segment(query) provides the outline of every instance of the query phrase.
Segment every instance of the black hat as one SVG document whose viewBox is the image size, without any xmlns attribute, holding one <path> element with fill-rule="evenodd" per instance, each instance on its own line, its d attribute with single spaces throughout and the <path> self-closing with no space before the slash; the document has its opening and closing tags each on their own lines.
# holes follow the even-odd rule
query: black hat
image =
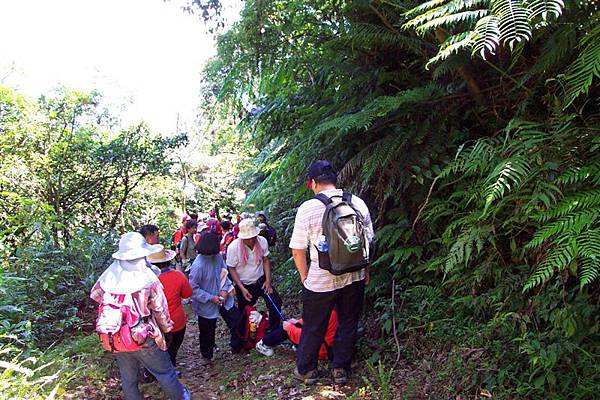
<svg viewBox="0 0 600 400">
<path fill-rule="evenodd" d="M 317 160 L 311 164 L 308 170 L 308 179 L 313 179 L 317 181 L 321 180 L 330 179 L 334 179 L 337 177 L 337 173 L 333 165 L 329 161 L 325 160 Z"/>
</svg>

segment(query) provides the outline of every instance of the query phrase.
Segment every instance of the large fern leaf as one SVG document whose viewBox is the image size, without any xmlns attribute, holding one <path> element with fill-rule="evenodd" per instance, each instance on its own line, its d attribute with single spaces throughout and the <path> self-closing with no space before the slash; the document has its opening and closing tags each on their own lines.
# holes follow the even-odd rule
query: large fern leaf
<svg viewBox="0 0 600 400">
<path fill-rule="evenodd" d="M 489 184 L 486 189 L 484 194 L 485 198 L 485 207 L 483 213 L 485 214 L 492 203 L 503 196 L 505 192 L 509 191 L 514 187 L 520 185 L 530 172 L 530 166 L 527 160 L 518 158 L 513 158 L 505 161 L 496 167 L 488 179 Z"/>
<path fill-rule="evenodd" d="M 520 0 L 494 0 L 492 4 L 492 14 L 499 16 L 499 29 L 501 41 L 506 44 L 511 49 L 520 42 L 528 40 L 531 36 L 531 28 L 529 22 L 529 17 L 531 13 L 528 9 L 523 7 Z"/>
<path fill-rule="evenodd" d="M 531 9 L 530 19 L 535 19 L 539 17 L 543 20 L 547 19 L 552 15 L 558 18 L 562 13 L 564 6 L 564 2 L 561 0 L 533 0 L 528 4 L 530 11 Z"/>
<path fill-rule="evenodd" d="M 535 271 L 528 280 L 525 285 L 523 291 L 529 290 L 544 283 L 554 274 L 555 270 L 561 270 L 565 268 L 574 260 L 577 255 L 577 246 L 574 239 L 557 244 L 538 266 Z"/>
<path fill-rule="evenodd" d="M 593 281 L 597 278 L 600 272 L 600 260 L 596 258 L 582 257 L 579 260 L 579 267 L 580 287 L 582 288 Z"/>
<path fill-rule="evenodd" d="M 484 60 L 487 51 L 491 54 L 495 54 L 496 49 L 500 42 L 499 19 L 497 15 L 489 15 L 478 21 L 475 28 L 475 40 L 472 51 L 474 53 L 478 53 Z"/>
<path fill-rule="evenodd" d="M 600 78 L 600 24 L 584 37 L 579 46 L 582 50 L 579 56 L 570 66 L 567 73 L 560 76 L 565 85 L 565 94 L 566 100 L 563 108 L 568 107 L 580 94 L 587 93 L 593 82 L 594 78 Z"/>
</svg>

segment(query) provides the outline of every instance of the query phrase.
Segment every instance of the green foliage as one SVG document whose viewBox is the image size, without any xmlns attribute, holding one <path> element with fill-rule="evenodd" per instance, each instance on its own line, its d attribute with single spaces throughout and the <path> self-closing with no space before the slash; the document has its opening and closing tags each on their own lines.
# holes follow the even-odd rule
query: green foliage
<svg viewBox="0 0 600 400">
<path fill-rule="evenodd" d="M 587 93 L 591 86 L 594 78 L 600 78 L 600 26 L 599 26 L 587 33 L 577 46 L 582 50 L 578 57 L 569 67 L 565 73 L 559 76 L 564 81 L 566 98 L 564 107 L 571 105 L 576 98 L 583 93 Z M 596 14 L 592 19 L 596 19 L 600 16 Z"/>
<path fill-rule="evenodd" d="M 302 187 L 304 170 L 313 159 L 328 158 L 340 168 L 339 184 L 366 199 L 377 227 L 377 250 L 367 294 L 377 324 L 362 353 L 388 362 L 394 346 L 393 328 L 395 320 L 404 355 L 419 362 L 429 354 L 445 354 L 440 381 L 429 382 L 440 390 L 435 398 L 475 397 L 483 387 L 498 398 L 589 398 L 598 387 L 595 346 L 598 285 L 599 148 L 598 85 L 595 50 L 598 25 L 593 4 L 555 0 L 433 0 L 425 2 L 313 2 L 309 1 L 248 3 L 240 21 L 221 37 L 217 55 L 207 68 L 207 95 L 216 100 L 214 112 L 238 114 L 240 122 L 229 134 L 252 142 L 259 150 L 245 178 L 249 204 L 268 209 L 289 237 L 295 208 L 311 195 Z M 393 289 L 399 300 L 391 305 L 389 294 Z M 287 280 L 295 279 L 294 273 L 283 273 Z M 431 73 L 425 67 L 438 63 Z"/>
<path fill-rule="evenodd" d="M 548 23 L 551 18 L 557 18 L 563 13 L 564 5 L 563 0 L 535 0 L 530 2 L 518 0 L 453 0 L 439 1 L 428 1 L 410 10 L 405 14 L 411 19 L 404 24 L 405 28 L 415 29 L 420 35 L 437 29 L 439 35 L 441 28 L 451 34 L 443 39 L 437 55 L 431 59 L 430 63 L 440 61 L 461 50 L 470 48 L 473 53 L 478 53 L 483 59 L 488 54 L 495 54 L 501 42 L 512 50 L 517 45 L 531 39 L 533 30 Z"/>
</svg>

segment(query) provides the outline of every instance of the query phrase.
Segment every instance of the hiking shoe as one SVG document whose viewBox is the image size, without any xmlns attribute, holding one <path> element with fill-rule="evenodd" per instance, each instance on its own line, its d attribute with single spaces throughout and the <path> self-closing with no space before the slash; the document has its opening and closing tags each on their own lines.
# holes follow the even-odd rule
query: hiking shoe
<svg viewBox="0 0 600 400">
<path fill-rule="evenodd" d="M 265 345 L 261 339 L 260 341 L 256 343 L 255 347 L 256 351 L 268 357 L 270 357 L 274 355 L 274 350 L 270 347 Z"/>
<path fill-rule="evenodd" d="M 318 379 L 318 371 L 319 370 L 315 369 L 304 374 L 300 374 L 297 368 L 295 368 L 293 372 L 293 377 L 307 385 L 314 385 L 317 383 Z"/>
<path fill-rule="evenodd" d="M 341 368 L 334 368 L 332 372 L 332 374 L 333 380 L 335 384 L 346 384 L 348 381 L 348 373 L 345 369 Z"/>
</svg>

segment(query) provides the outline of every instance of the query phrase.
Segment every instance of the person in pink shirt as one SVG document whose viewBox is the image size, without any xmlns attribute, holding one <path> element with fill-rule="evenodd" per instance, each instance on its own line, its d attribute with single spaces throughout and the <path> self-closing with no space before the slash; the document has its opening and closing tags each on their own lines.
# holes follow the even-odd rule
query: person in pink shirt
<svg viewBox="0 0 600 400">
<path fill-rule="evenodd" d="M 173 323 L 170 316 L 162 284 L 157 277 L 146 265 L 146 257 L 163 249 L 162 245 L 149 245 L 139 232 L 128 232 L 121 237 L 118 251 L 113 254 L 113 262 L 100 276 L 91 291 L 90 297 L 100 304 L 96 327 L 96 331 L 109 342 L 118 364 L 125 400 L 142 400 L 143 396 L 139 391 L 137 378 L 140 366 L 145 367 L 157 380 L 168 397 L 173 400 L 186 400 L 191 399 L 190 393 L 178 380 L 173 366 L 166 351 L 167 347 L 164 334 L 172 329 Z M 114 348 L 112 339 L 122 337 L 117 335 L 124 331 L 130 332 L 131 338 L 135 343 L 135 350 L 128 348 L 118 350 Z"/>
</svg>

